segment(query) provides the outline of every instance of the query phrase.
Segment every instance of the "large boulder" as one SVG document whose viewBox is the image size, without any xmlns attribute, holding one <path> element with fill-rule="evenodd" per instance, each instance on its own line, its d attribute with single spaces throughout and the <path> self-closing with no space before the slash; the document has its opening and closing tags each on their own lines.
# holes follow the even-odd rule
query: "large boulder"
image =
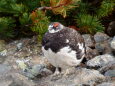
<svg viewBox="0 0 115 86">
<path fill-rule="evenodd" d="M 95 57 L 87 62 L 87 66 L 94 67 L 98 66 L 101 67 L 112 61 L 115 61 L 115 57 L 109 54 L 103 54 L 105 55 L 100 55 Z"/>
</svg>

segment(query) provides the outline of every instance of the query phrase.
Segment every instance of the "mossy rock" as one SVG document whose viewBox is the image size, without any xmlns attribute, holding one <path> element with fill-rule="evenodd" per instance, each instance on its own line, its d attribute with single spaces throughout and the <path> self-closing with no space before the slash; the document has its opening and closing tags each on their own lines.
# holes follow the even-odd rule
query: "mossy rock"
<svg viewBox="0 0 115 86">
<path fill-rule="evenodd" d="M 4 40 L 0 40 L 0 52 L 4 50 L 5 48 L 5 46 L 6 44 Z"/>
</svg>

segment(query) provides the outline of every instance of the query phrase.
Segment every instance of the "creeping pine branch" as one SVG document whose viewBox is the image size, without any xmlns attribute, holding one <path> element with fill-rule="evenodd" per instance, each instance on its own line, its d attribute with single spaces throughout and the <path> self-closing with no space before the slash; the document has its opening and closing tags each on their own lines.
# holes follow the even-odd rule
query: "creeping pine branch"
<svg viewBox="0 0 115 86">
<path fill-rule="evenodd" d="M 39 7 L 38 10 L 47 11 L 45 10 L 50 10 L 61 7 L 67 5 L 65 4 L 59 4 L 59 5 L 52 7 L 45 7 L 47 6 L 43 7 Z"/>
</svg>

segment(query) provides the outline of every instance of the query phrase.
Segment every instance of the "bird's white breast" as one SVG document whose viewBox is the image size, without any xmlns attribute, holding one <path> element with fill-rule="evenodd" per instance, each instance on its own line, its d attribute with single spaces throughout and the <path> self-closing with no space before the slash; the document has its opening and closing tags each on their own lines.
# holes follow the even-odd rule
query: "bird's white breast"
<svg viewBox="0 0 115 86">
<path fill-rule="evenodd" d="M 44 55 L 52 65 L 56 67 L 60 67 L 64 69 L 68 69 L 66 68 L 79 65 L 83 58 L 83 56 L 81 59 L 77 59 L 76 56 L 76 51 L 72 50 L 69 46 L 65 46 L 67 47 L 63 47 L 62 50 L 61 48 L 59 52 L 55 53 L 49 48 L 48 50 L 45 50 L 43 46 L 42 48 L 42 52 L 43 50 Z"/>
</svg>

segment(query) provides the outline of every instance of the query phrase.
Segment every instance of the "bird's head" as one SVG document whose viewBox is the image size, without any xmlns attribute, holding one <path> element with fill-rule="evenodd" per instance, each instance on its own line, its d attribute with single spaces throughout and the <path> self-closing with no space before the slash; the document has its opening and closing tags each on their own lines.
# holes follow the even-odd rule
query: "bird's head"
<svg viewBox="0 0 115 86">
<path fill-rule="evenodd" d="M 48 28 L 49 33 L 54 33 L 59 31 L 63 29 L 64 27 L 65 26 L 58 22 L 53 22 L 51 23 L 50 24 Z"/>
</svg>

